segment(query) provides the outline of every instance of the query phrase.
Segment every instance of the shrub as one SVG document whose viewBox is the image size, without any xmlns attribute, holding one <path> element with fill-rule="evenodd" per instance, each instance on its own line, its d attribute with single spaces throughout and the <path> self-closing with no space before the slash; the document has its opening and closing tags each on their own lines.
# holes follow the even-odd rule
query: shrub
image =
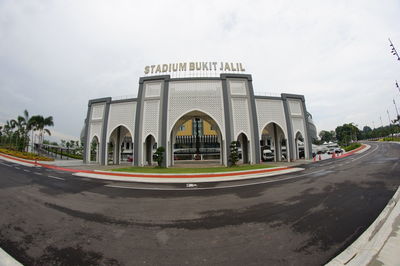
<svg viewBox="0 0 400 266">
<path fill-rule="evenodd" d="M 347 146 L 342 146 L 343 149 L 347 152 L 358 148 L 361 147 L 361 144 L 357 142 L 354 142 Z"/>
<path fill-rule="evenodd" d="M 229 162 L 230 162 L 232 166 L 236 166 L 236 164 L 239 160 L 238 146 L 238 142 L 236 141 L 232 141 L 230 145 L 230 155 Z"/>
<path fill-rule="evenodd" d="M 159 146 L 154 154 L 154 159 L 158 164 L 159 167 L 162 167 L 163 159 L 164 161 L 164 156 L 165 148 L 161 146 L 160 147 Z"/>
<path fill-rule="evenodd" d="M 54 161 L 54 159 L 42 156 L 37 155 L 37 154 L 26 152 L 22 152 L 13 150 L 5 149 L 0 149 L 0 153 L 4 153 L 9 155 L 24 159 L 32 160 L 45 161 Z"/>
</svg>

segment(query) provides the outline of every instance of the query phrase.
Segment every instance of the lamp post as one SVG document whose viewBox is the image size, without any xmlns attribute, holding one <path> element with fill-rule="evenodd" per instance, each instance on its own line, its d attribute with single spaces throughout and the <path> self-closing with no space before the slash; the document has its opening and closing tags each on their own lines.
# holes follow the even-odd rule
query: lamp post
<svg viewBox="0 0 400 266">
<path fill-rule="evenodd" d="M 397 56 L 397 58 L 400 62 L 400 57 L 395 48 L 393 44 L 390 39 L 389 37 L 389 40 L 391 48 L 391 53 L 396 56 Z"/>
<path fill-rule="evenodd" d="M 387 113 L 389 122 L 390 132 L 392 136 L 393 139 L 393 133 L 391 125 L 390 114 L 389 116 L 389 112 L 387 109 Z"/>
<path fill-rule="evenodd" d="M 200 120 L 199 118 L 195 118 L 196 128 L 196 153 L 195 157 L 197 161 L 200 157 L 200 148 L 199 131 L 199 124 Z"/>
<path fill-rule="evenodd" d="M 395 100 L 396 99 L 393 99 L 393 103 L 394 103 L 397 116 L 397 120 L 400 126 L 400 117 L 397 107 Z"/>
</svg>

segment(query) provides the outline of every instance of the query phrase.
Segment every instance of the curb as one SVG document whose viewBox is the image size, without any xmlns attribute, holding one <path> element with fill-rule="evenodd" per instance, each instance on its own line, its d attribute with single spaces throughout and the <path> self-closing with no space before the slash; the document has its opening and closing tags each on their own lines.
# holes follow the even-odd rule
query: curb
<svg viewBox="0 0 400 266">
<path fill-rule="evenodd" d="M 256 170 L 240 171 L 224 172 L 210 173 L 198 174 L 194 173 L 188 174 L 178 174 L 140 173 L 130 173 L 118 172 L 102 171 L 82 170 L 67 168 L 60 167 L 23 159 L 13 157 L 13 156 L 2 154 L 0 156 L 7 159 L 16 161 L 20 164 L 32 166 L 36 166 L 65 171 L 71 172 L 78 176 L 90 177 L 93 178 L 97 175 L 101 175 L 100 179 L 105 179 L 104 176 L 117 177 L 125 177 L 142 178 L 142 180 L 138 179 L 133 182 L 149 182 L 150 179 L 161 179 L 167 180 L 172 178 L 175 179 L 187 180 L 188 181 L 195 179 L 207 178 L 228 177 L 245 177 L 253 175 L 267 174 L 272 172 L 276 172 L 278 174 L 283 171 L 288 171 L 292 172 L 296 171 L 305 170 L 302 168 L 278 167 L 274 168 L 254 169 Z M 206 182 L 215 181 L 222 181 L 220 180 L 209 180 Z M 124 179 L 124 181 L 129 181 L 128 179 Z M 237 179 L 232 180 L 239 180 L 239 178 L 235 178 Z M 151 181 L 154 182 L 155 180 Z"/>
<path fill-rule="evenodd" d="M 394 195 L 387 205 L 376 219 L 361 236 L 342 252 L 325 265 L 331 266 L 344 265 L 367 265 L 377 258 L 394 229 L 394 225 L 400 213 L 400 204 L 396 204 L 400 201 L 400 186 Z M 382 264 L 382 262 L 375 261 L 375 264 Z"/>
<path fill-rule="evenodd" d="M 17 261 L 11 256 L 2 249 L 0 247 L 0 266 L 22 266 L 22 264 Z"/>
<path fill-rule="evenodd" d="M 130 177 L 117 175 L 115 176 L 105 175 L 105 173 L 98 172 L 94 174 L 92 173 L 75 173 L 72 175 L 77 176 L 91 178 L 106 180 L 115 181 L 131 182 L 148 183 L 164 183 L 162 184 L 171 183 L 194 183 L 217 182 L 234 181 L 252 179 L 265 177 L 269 177 L 279 175 L 292 173 L 305 170 L 302 168 L 289 168 L 285 170 L 277 169 L 276 170 L 262 173 L 242 173 L 239 175 L 234 175 L 218 176 L 218 180 L 215 176 L 209 177 L 189 177 L 173 176 L 158 178 L 160 177 L 153 177 L 149 178 L 137 177 L 133 175 L 129 176 Z"/>
</svg>

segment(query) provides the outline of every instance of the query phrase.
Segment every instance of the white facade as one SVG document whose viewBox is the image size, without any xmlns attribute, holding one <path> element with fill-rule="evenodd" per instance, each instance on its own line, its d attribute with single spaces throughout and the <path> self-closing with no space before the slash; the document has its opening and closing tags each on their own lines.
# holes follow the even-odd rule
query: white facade
<svg viewBox="0 0 400 266">
<path fill-rule="evenodd" d="M 157 76 L 140 78 L 138 98 L 113 101 L 109 98 L 96 99 L 89 102 L 84 134 L 85 150 L 84 162 L 97 162 L 101 164 L 107 164 L 110 159 L 109 152 L 113 151 L 113 161 L 119 163 L 123 158 L 114 154 L 123 154 L 121 143 L 132 143 L 133 149 L 132 164 L 142 166 L 152 163 L 152 157 L 155 147 L 166 147 L 164 166 L 171 166 L 174 162 L 173 154 L 176 134 L 180 125 L 193 117 L 199 117 L 207 121 L 217 130 L 220 147 L 220 155 L 221 164 L 228 165 L 230 142 L 238 140 L 241 144 L 246 162 L 253 164 L 260 162 L 262 158 L 260 142 L 272 141 L 277 151 L 284 142 L 287 150 L 287 160 L 296 160 L 299 156 L 299 141 L 304 142 L 304 152 L 307 159 L 311 156 L 311 143 L 304 97 L 300 95 L 283 94 L 279 97 L 254 96 L 251 76 L 240 74 L 221 74 L 220 77 L 202 78 L 180 78 L 172 79 L 168 76 Z M 281 159 L 282 148 L 276 154 L 277 161 Z M 95 146 L 96 156 L 92 155 Z"/>
</svg>

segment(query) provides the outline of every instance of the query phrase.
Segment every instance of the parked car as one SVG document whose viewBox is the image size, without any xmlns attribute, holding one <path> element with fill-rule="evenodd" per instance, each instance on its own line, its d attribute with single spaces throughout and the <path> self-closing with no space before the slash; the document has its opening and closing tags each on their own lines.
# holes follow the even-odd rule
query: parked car
<svg viewBox="0 0 400 266">
<path fill-rule="evenodd" d="M 274 159 L 274 153 L 269 149 L 264 149 L 262 155 L 262 160 L 265 161 L 273 161 Z"/>
</svg>

